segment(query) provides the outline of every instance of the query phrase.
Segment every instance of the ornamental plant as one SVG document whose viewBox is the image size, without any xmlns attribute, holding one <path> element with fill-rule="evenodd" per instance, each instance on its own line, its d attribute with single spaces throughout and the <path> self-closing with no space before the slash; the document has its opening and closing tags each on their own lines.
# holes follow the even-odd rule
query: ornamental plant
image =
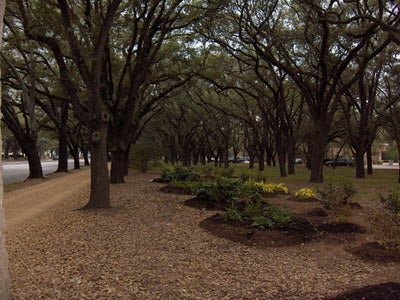
<svg viewBox="0 0 400 300">
<path fill-rule="evenodd" d="M 307 200 L 312 199 L 317 197 L 316 193 L 311 189 L 309 188 L 302 188 L 295 192 L 295 197 L 301 200 Z"/>
</svg>

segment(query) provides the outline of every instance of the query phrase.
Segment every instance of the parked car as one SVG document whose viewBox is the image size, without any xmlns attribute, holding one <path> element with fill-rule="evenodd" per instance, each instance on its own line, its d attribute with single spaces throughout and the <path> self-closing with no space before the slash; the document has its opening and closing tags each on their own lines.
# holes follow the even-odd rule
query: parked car
<svg viewBox="0 0 400 300">
<path fill-rule="evenodd" d="M 334 159 L 325 159 L 324 161 L 324 165 L 333 167 L 334 166 L 354 166 L 354 160 L 351 158 L 347 156 L 339 156 L 336 160 Z"/>
<path fill-rule="evenodd" d="M 294 164 L 302 164 L 303 163 L 301 158 L 295 158 L 294 160 Z"/>
</svg>

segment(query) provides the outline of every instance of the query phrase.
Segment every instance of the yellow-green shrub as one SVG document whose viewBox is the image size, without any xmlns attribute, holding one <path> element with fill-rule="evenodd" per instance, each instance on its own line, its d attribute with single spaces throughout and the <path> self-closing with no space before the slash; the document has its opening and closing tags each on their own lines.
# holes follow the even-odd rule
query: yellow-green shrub
<svg viewBox="0 0 400 300">
<path fill-rule="evenodd" d="M 307 188 L 303 188 L 295 192 L 295 197 L 299 199 L 304 200 L 315 198 L 317 197 L 315 193 L 312 189 Z"/>
</svg>

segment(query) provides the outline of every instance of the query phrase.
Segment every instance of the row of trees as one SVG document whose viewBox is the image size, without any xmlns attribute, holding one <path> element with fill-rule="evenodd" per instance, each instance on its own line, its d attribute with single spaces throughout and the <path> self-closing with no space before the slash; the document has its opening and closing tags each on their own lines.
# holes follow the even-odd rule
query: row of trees
<svg viewBox="0 0 400 300">
<path fill-rule="evenodd" d="M 5 41 L 2 59 L 4 92 L 2 109 L 5 124 L 12 130 L 24 152 L 28 155 L 32 174 L 40 177 L 37 142 L 39 130 L 45 129 L 55 131 L 59 138 L 60 170 L 66 171 L 67 148 L 77 156 L 78 150 L 91 153 L 91 194 L 87 207 L 109 207 L 109 183 L 122 183 L 127 172 L 127 162 L 130 145 L 142 138 L 151 138 L 165 149 L 165 156 L 169 161 L 202 162 L 213 156 L 228 165 L 229 150 L 236 156 L 242 148 L 248 153 L 252 166 L 256 159 L 262 171 L 264 164 L 278 163 L 282 177 L 293 173 L 295 153 L 302 144 L 309 159 L 311 171 L 310 181 L 323 182 L 323 160 L 328 143 L 339 138 L 351 145 L 357 162 L 356 177 L 364 177 L 364 154 L 369 154 L 378 128 L 384 126 L 399 145 L 398 77 L 399 6 L 389 1 L 251 1 L 247 0 L 223 1 L 191 1 L 187 0 L 123 1 L 55 0 L 42 3 L 32 0 L 10 0 L 5 17 Z M 111 153 L 111 174 L 107 168 L 107 153 Z"/>
</svg>

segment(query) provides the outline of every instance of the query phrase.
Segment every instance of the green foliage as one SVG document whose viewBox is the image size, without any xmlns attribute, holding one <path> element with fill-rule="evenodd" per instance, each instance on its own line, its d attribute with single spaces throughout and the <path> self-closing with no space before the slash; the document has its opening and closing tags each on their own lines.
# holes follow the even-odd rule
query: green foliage
<svg viewBox="0 0 400 300">
<path fill-rule="evenodd" d="M 351 213 L 350 200 L 356 195 L 357 191 L 354 185 L 351 180 L 345 179 L 341 179 L 337 184 L 331 181 L 327 181 L 321 189 L 317 189 L 317 193 L 320 195 L 320 199 L 323 207 L 328 210 L 328 215 L 331 220 L 338 222 L 343 222 L 347 220 Z"/>
<path fill-rule="evenodd" d="M 130 150 L 129 157 L 129 166 L 144 173 L 146 173 L 150 167 L 157 164 L 161 153 L 160 149 L 157 145 L 145 143 L 138 143 L 132 145 Z"/>
<path fill-rule="evenodd" d="M 214 194 L 213 192 L 216 188 L 216 184 L 215 182 L 211 182 L 206 181 L 202 182 L 197 182 L 197 185 L 192 188 L 191 190 L 192 194 L 206 201 L 213 202 L 211 201 L 215 201 Z"/>
<path fill-rule="evenodd" d="M 243 181 L 248 181 L 250 179 L 250 175 L 246 172 L 242 172 L 240 175 L 240 179 Z"/>
<path fill-rule="evenodd" d="M 204 175 L 201 171 L 197 170 L 197 169 L 179 166 L 177 166 L 172 170 L 168 168 L 164 168 L 162 171 L 161 175 L 161 179 L 168 181 L 174 180 L 181 181 L 199 181 Z"/>
<path fill-rule="evenodd" d="M 349 204 L 350 200 L 357 194 L 357 190 L 354 185 L 352 181 L 348 179 L 341 179 L 337 184 L 332 181 L 327 181 L 321 189 L 317 189 L 317 192 L 320 196 L 321 201 L 323 206 L 327 209 L 333 209 L 339 206 L 345 205 Z"/>
<path fill-rule="evenodd" d="M 216 168 L 213 170 L 214 176 L 219 177 L 229 177 L 233 175 L 235 171 L 234 170 L 233 168 Z"/>
<path fill-rule="evenodd" d="M 380 195 L 380 199 L 381 201 L 390 212 L 394 215 L 398 217 L 400 217 L 400 190 L 396 189 L 398 190 L 394 190 L 390 191 L 387 197 Z"/>
<path fill-rule="evenodd" d="M 267 205 L 260 201 L 245 204 L 243 209 L 236 207 L 229 208 L 223 216 L 224 220 L 241 221 L 245 221 L 250 222 L 251 226 L 252 226 L 264 229 L 269 228 L 277 228 L 281 227 L 286 226 L 292 221 L 293 217 L 291 213 L 286 209 L 271 205 Z"/>
<path fill-rule="evenodd" d="M 215 201 L 225 203 L 233 203 L 238 201 L 239 195 L 239 188 L 241 184 L 241 181 L 237 179 L 232 179 L 224 177 L 219 177 L 215 182 L 216 184 L 211 190 L 210 194 L 214 200 Z"/>
<path fill-rule="evenodd" d="M 161 175 L 161 179 L 165 181 L 170 181 L 175 179 L 175 173 L 168 168 L 163 168 L 162 171 Z"/>
</svg>

